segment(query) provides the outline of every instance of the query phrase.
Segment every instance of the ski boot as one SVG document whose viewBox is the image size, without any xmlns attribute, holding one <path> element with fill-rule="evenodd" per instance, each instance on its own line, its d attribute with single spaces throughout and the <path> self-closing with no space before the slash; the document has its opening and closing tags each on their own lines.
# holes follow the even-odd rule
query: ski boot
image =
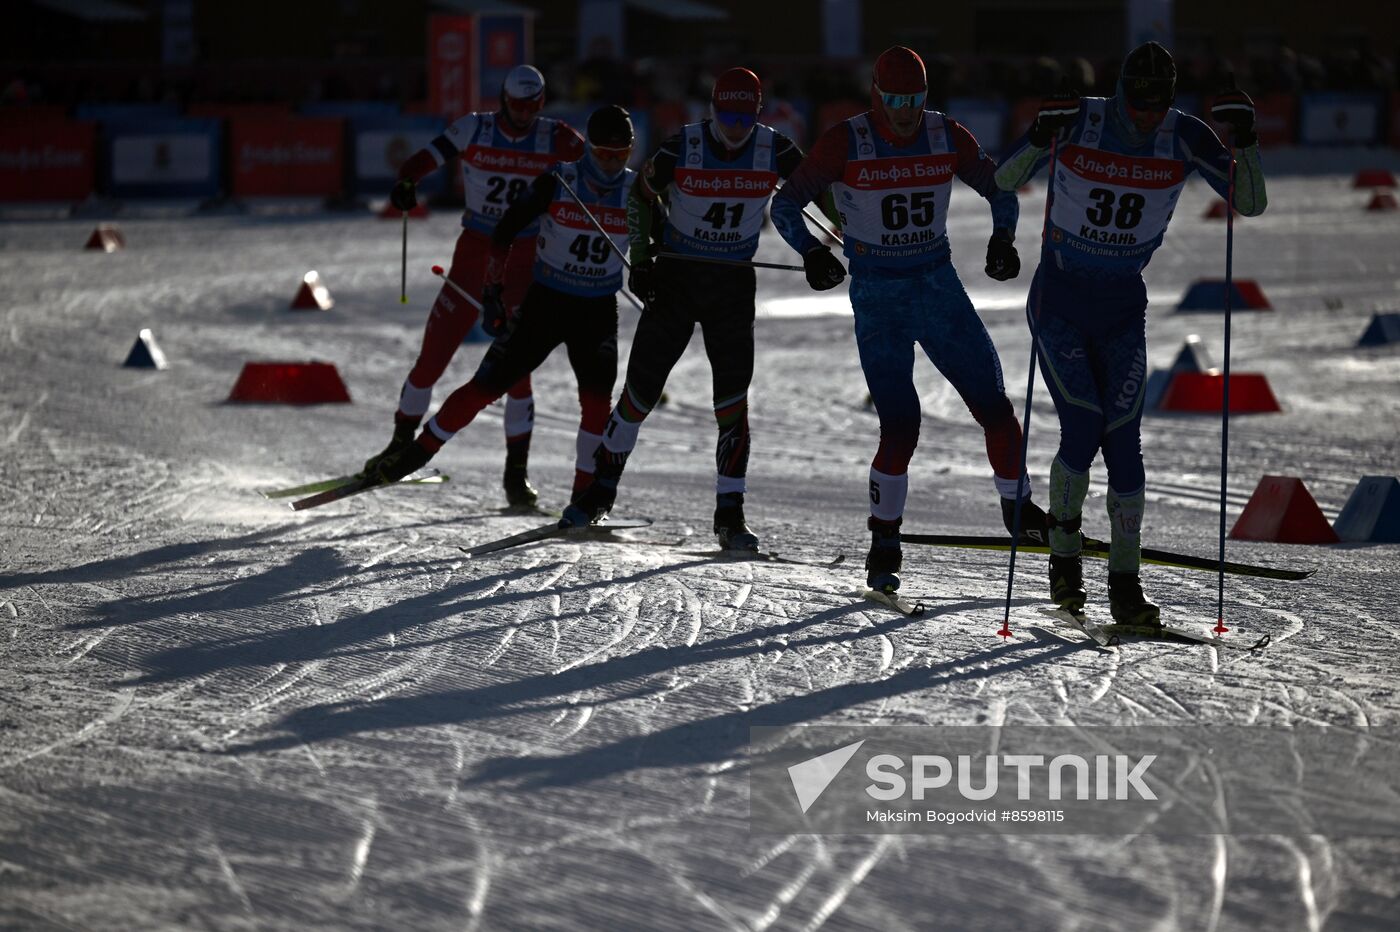
<svg viewBox="0 0 1400 932">
<path fill-rule="evenodd" d="M 1116 623 L 1141 627 L 1151 627 L 1158 628 L 1162 626 L 1159 607 L 1147 601 L 1143 593 L 1137 573 L 1128 573 L 1110 572 L 1108 576 L 1109 598 L 1112 617 Z"/>
<path fill-rule="evenodd" d="M 718 495 L 713 528 L 721 549 L 727 551 L 742 551 L 757 552 L 759 548 L 758 538 L 747 527 L 743 511 L 744 493 L 724 493 Z"/>
<path fill-rule="evenodd" d="M 900 539 L 900 527 L 902 520 L 885 521 L 871 516 L 868 520 L 868 527 L 872 533 L 872 543 L 866 558 L 867 584 L 871 590 L 887 593 L 894 593 L 900 586 L 899 572 L 902 565 L 902 555 Z"/>
<path fill-rule="evenodd" d="M 1049 541 L 1046 512 L 1028 496 L 1021 501 L 1020 532 L 1020 542 L 1044 546 Z M 1002 497 L 1001 504 L 1004 523 L 1009 534 L 1014 532 L 1016 500 Z"/>
<path fill-rule="evenodd" d="M 507 458 L 503 478 L 503 483 L 508 503 L 512 508 L 532 509 L 536 507 L 538 499 L 538 493 L 528 480 L 526 461 Z"/>
<path fill-rule="evenodd" d="M 381 455 L 374 471 L 365 473 L 367 477 L 372 476 L 376 477 L 384 484 L 394 483 L 424 467 L 435 454 L 417 442 L 410 442 L 404 446 L 394 451 Z"/>
<path fill-rule="evenodd" d="M 596 471 L 592 481 L 564 510 L 559 524 L 560 528 L 579 528 L 598 523 L 609 513 L 615 502 L 617 489 L 625 462 L 626 454 L 621 454 L 615 463 L 613 457 L 600 447 L 596 457 Z"/>
<path fill-rule="evenodd" d="M 378 474 L 380 464 L 386 459 L 402 450 L 413 443 L 419 420 L 396 420 L 392 438 L 388 445 L 380 452 L 366 461 L 360 475 L 367 477 Z"/>
<path fill-rule="evenodd" d="M 1078 554 L 1071 556 L 1060 556 L 1052 554 L 1049 559 L 1049 574 L 1051 597 L 1059 609 L 1073 613 L 1081 613 L 1087 600 L 1087 595 L 1083 587 L 1082 570 L 1082 557 Z"/>
</svg>

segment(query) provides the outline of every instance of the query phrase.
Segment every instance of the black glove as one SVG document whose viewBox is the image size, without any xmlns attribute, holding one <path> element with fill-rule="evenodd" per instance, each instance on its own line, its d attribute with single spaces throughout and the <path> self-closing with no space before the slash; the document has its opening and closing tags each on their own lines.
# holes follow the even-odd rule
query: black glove
<svg viewBox="0 0 1400 932">
<path fill-rule="evenodd" d="M 482 327 L 486 334 L 494 338 L 499 337 L 507 328 L 507 313 L 502 300 L 503 288 L 502 284 L 486 284 L 483 289 L 481 302 L 482 306 Z"/>
<path fill-rule="evenodd" d="M 656 272 L 655 261 L 649 257 L 644 259 L 635 259 L 631 261 L 631 269 L 628 279 L 628 289 L 647 306 L 655 300 L 655 276 Z"/>
<path fill-rule="evenodd" d="M 1044 148 L 1049 146 L 1053 137 L 1062 130 L 1073 125 L 1077 121 L 1080 111 L 1080 97 L 1070 89 L 1068 81 L 1062 81 L 1059 89 L 1051 95 L 1042 99 L 1036 118 L 1028 134 L 1029 141 L 1038 148 Z"/>
<path fill-rule="evenodd" d="M 819 245 L 808 250 L 803 256 L 804 270 L 808 284 L 815 290 L 821 291 L 833 288 L 840 284 L 846 277 L 845 269 L 827 246 Z"/>
<path fill-rule="evenodd" d="M 1232 131 L 1234 145 L 1244 149 L 1257 143 L 1257 135 L 1255 131 L 1255 107 L 1251 98 L 1244 92 L 1236 88 L 1234 79 L 1232 74 L 1228 79 L 1226 88 L 1217 94 L 1211 108 L 1211 116 L 1215 121 L 1229 125 Z"/>
<path fill-rule="evenodd" d="M 988 244 L 985 271 L 988 276 L 999 281 L 1006 281 L 1017 277 L 1020 270 L 1020 261 L 1018 253 L 1009 235 L 1000 231 L 993 234 Z"/>
<path fill-rule="evenodd" d="M 409 179 L 401 179 L 392 187 L 389 199 L 391 204 L 398 210 L 406 212 L 412 210 L 417 206 L 416 187 L 415 183 Z"/>
</svg>

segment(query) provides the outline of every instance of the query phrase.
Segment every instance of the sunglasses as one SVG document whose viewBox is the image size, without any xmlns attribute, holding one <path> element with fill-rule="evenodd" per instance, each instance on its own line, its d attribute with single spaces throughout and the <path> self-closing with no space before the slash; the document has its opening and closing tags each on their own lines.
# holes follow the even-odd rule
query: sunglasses
<svg viewBox="0 0 1400 932">
<path fill-rule="evenodd" d="M 1170 82 L 1148 79 L 1126 79 L 1124 83 L 1124 98 L 1128 106 L 1135 110 L 1157 112 L 1165 111 L 1170 108 L 1174 98 L 1174 89 Z"/>
<path fill-rule="evenodd" d="M 738 112 L 717 111 L 713 114 L 719 122 L 728 127 L 746 129 L 755 125 L 757 118 L 754 114 Z"/>
<path fill-rule="evenodd" d="M 590 147 L 596 156 L 607 159 L 627 159 L 631 154 L 633 145 L 615 147 L 611 147 L 594 145 L 590 143 Z"/>
<path fill-rule="evenodd" d="M 893 94 L 881 92 L 880 95 L 882 102 L 886 108 L 894 110 L 909 108 L 921 108 L 926 98 L 926 91 L 914 94 Z"/>
</svg>

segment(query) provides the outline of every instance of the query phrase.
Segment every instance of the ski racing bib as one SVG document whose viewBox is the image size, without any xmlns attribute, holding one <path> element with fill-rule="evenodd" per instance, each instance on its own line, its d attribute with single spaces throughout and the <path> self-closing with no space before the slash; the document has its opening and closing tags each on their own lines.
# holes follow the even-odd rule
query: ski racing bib
<svg viewBox="0 0 1400 932">
<path fill-rule="evenodd" d="M 774 156 L 774 130 L 761 124 L 755 127 L 745 153 L 733 161 L 721 161 L 711 150 L 703 124 L 690 124 L 683 131 L 684 147 L 673 176 L 669 215 L 665 229 L 664 243 L 678 252 L 746 260 L 754 256 L 764 219 L 764 209 L 778 181 Z"/>
<path fill-rule="evenodd" d="M 893 267 L 918 265 L 936 252 L 946 235 L 946 221 L 957 157 L 950 143 L 942 114 L 925 110 L 923 138 L 903 150 L 888 144 L 873 130 L 865 113 L 848 120 L 852 144 L 842 180 L 832 186 L 843 224 L 846 256 L 866 264 Z"/>
<path fill-rule="evenodd" d="M 518 140 L 509 139 L 500 131 L 495 113 L 474 114 L 479 123 L 469 143 L 461 152 L 464 180 L 466 210 L 462 222 L 464 228 L 488 235 L 511 203 L 524 195 L 533 179 L 547 170 L 556 161 L 552 151 L 556 120 L 538 117 L 534 132 Z M 519 235 L 532 237 L 537 231 L 537 225 L 532 223 Z"/>
<path fill-rule="evenodd" d="M 577 162 L 556 165 L 555 171 L 580 197 L 589 211 L 607 233 L 607 238 L 601 234 L 562 184 L 556 185 L 556 196 L 541 220 L 534 269 L 534 279 L 543 285 L 574 295 L 590 297 L 615 294 L 622 284 L 622 254 L 628 248 L 627 199 L 637 174 L 628 168 L 617 186 L 599 195 L 584 181 Z"/>
<path fill-rule="evenodd" d="M 1106 103 L 1103 98 L 1087 98 L 1084 102 L 1086 117 L 1077 141 L 1061 147 L 1056 160 L 1050 237 L 1057 265 L 1140 272 L 1162 240 L 1185 182 L 1185 163 L 1175 156 L 1175 132 L 1178 110 L 1170 109 L 1155 135 L 1152 155 L 1129 155 L 1101 149 Z"/>
</svg>

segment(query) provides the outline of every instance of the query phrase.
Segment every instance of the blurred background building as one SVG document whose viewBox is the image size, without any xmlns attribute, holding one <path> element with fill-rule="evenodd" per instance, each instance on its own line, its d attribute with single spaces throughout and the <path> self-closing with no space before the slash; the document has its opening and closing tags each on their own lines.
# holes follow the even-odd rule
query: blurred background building
<svg viewBox="0 0 1400 932">
<path fill-rule="evenodd" d="M 766 82 L 768 120 L 803 142 L 867 104 L 870 62 L 887 45 L 907 44 L 926 58 L 932 105 L 962 119 L 993 152 L 1023 129 L 1037 97 L 1066 77 L 1085 93 L 1111 95 L 1122 53 L 1148 37 L 1163 41 L 1178 57 L 1180 109 L 1200 114 L 1228 74 L 1257 99 L 1265 145 L 1324 144 L 1400 145 L 1400 108 L 1394 67 L 1400 42 L 1400 3 L 1319 4 L 1250 0 L 977 0 L 935 5 L 835 0 L 236 0 L 6 0 L 6 27 L 0 34 L 0 200 L 71 197 L 80 190 L 115 195 L 355 194 L 378 190 L 393 175 L 391 163 L 467 108 L 492 105 L 502 74 L 519 61 L 535 63 L 547 74 L 551 111 L 577 121 L 599 102 L 619 102 L 635 110 L 646 147 L 704 111 L 713 74 L 736 63 L 755 69 Z M 200 149 L 201 171 L 188 163 Z"/>
</svg>

